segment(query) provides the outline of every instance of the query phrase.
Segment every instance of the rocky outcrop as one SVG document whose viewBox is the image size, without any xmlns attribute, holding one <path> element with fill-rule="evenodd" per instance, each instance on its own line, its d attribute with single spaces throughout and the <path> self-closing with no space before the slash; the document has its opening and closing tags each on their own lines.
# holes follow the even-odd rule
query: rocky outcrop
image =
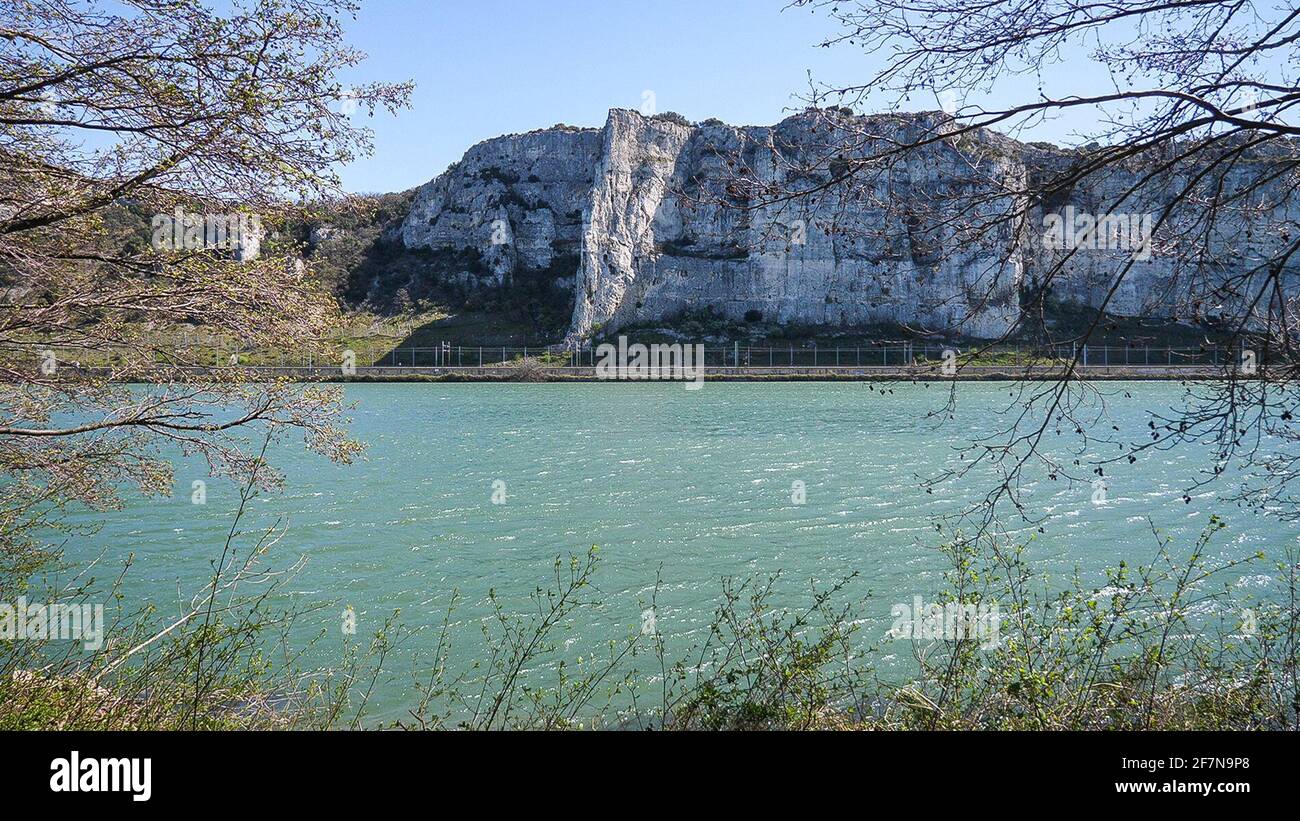
<svg viewBox="0 0 1300 821">
<path fill-rule="evenodd" d="M 583 238 L 583 213 L 589 205 L 602 143 L 602 132 L 597 129 L 556 128 L 497 138 L 475 145 L 459 162 L 418 190 L 410 213 L 402 225 L 401 234 L 405 247 L 447 252 L 444 268 L 436 273 L 470 285 L 503 285 L 520 269 L 548 269 L 557 258 L 576 258 Z"/>
<path fill-rule="evenodd" d="M 1081 249 L 1055 247 L 1036 236 L 1021 249 L 1027 284 L 1032 288 L 1060 266 L 1052 282 L 1052 296 L 1062 304 L 1087 306 L 1119 316 L 1198 322 L 1252 313 L 1251 303 L 1267 273 L 1253 270 L 1284 250 L 1300 223 L 1300 204 L 1295 197 L 1295 144 L 1284 140 L 1269 150 L 1249 149 L 1238 155 L 1242 140 L 1234 139 L 1198 153 L 1193 161 L 1180 161 L 1175 155 L 1181 147 L 1113 164 L 1102 174 L 1090 175 L 1083 184 L 1045 194 L 1032 203 L 1027 223 L 1037 227 L 1053 216 L 1067 227 L 1072 218 L 1077 232 L 1094 216 L 1111 224 L 1094 229 L 1098 240 Z M 1046 190 L 1047 180 L 1060 177 L 1100 148 L 1066 150 L 1035 144 L 1022 146 L 1031 191 Z M 1145 234 L 1145 248 L 1140 243 L 1107 241 L 1106 234 L 1122 233 L 1127 222 L 1130 234 Z M 1295 281 L 1293 262 L 1286 280 Z"/>
<path fill-rule="evenodd" d="M 1024 144 L 987 130 L 955 135 L 952 120 L 939 112 L 851 117 L 808 111 L 770 127 L 732 127 L 713 120 L 694 126 L 615 109 L 602 129 L 557 128 L 488 140 L 419 191 L 400 232 L 405 246 L 436 252 L 434 276 L 472 286 L 506 285 L 524 272 L 548 271 L 562 286 L 574 288 L 570 340 L 707 307 L 729 318 L 843 327 L 895 322 L 946 333 L 989 339 L 1010 330 L 1019 319 L 1021 293 L 1045 280 L 1056 262 L 1066 261 L 1053 280 L 1053 295 L 1063 301 L 1128 314 L 1177 316 L 1175 292 L 1187 293 L 1187 273 L 1160 253 L 1160 241 L 1175 242 L 1182 226 L 1172 218 L 1147 256 L 1126 246 L 1072 254 L 1044 242 L 1042 227 L 1049 214 L 1103 213 L 1142 173 L 1117 171 L 1088 189 L 1036 198 L 1036 187 L 1087 153 Z M 1226 262 L 1265 251 L 1261 234 L 1250 238 L 1251 217 L 1243 213 L 1238 236 L 1219 230 L 1213 252 Z M 847 180 L 864 159 L 936 134 L 939 138 L 898 157 L 884 172 Z M 1130 199 L 1131 211 L 1149 213 L 1169 200 L 1166 187 L 1145 185 Z M 1125 267 L 1133 268 L 1119 292 L 1111 293 L 1110 284 Z M 772 199 L 775 191 L 798 192 L 799 196 Z"/>
<path fill-rule="evenodd" d="M 897 321 L 988 337 L 1006 331 L 1014 320 L 1020 273 L 1010 251 L 1012 231 L 981 245 L 961 242 L 957 220 L 935 196 L 941 190 L 969 189 L 963 195 L 987 194 L 986 211 L 1010 210 L 1016 198 L 1002 195 L 1023 183 L 1024 170 L 1009 155 L 989 162 L 975 176 L 944 156 L 953 150 L 942 144 L 916 152 L 866 193 L 857 185 L 853 202 L 832 194 L 757 205 L 749 201 L 753 191 L 813 189 L 832 180 L 826 149 L 843 138 L 817 129 L 812 115 L 790 118 L 774 128 L 735 129 L 721 124 L 692 128 L 644 118 L 630 111 L 611 112 L 584 241 L 571 334 L 582 335 L 598 324 L 612 327 L 667 318 L 692 307 L 709 306 L 729 317 L 759 316 L 776 322 L 845 327 Z M 897 139 L 937 124 L 923 117 L 878 118 L 884 132 Z"/>
</svg>

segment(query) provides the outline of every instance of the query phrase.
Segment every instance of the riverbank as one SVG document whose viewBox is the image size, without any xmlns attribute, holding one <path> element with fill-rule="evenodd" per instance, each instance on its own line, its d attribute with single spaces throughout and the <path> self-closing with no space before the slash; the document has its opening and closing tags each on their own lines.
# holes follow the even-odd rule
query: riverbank
<svg viewBox="0 0 1300 821">
<path fill-rule="evenodd" d="M 346 373 L 340 367 L 268 366 L 170 368 L 159 372 L 156 379 L 142 378 L 140 382 L 183 380 L 186 375 L 205 379 L 236 370 L 260 380 L 286 379 L 315 382 L 525 382 L 694 381 L 655 376 L 649 379 L 610 379 L 598 375 L 594 366 L 558 367 L 508 364 L 485 366 L 357 366 Z M 1065 366 L 970 365 L 958 368 L 955 373 L 946 373 L 940 364 L 907 366 L 709 366 L 702 368 L 702 382 L 793 382 L 810 381 L 851 382 L 900 381 L 1055 381 L 1068 374 Z M 1226 379 L 1229 375 L 1224 368 L 1201 365 L 1101 366 L 1074 366 L 1073 378 L 1088 380 L 1143 381 L 1200 381 Z"/>
</svg>

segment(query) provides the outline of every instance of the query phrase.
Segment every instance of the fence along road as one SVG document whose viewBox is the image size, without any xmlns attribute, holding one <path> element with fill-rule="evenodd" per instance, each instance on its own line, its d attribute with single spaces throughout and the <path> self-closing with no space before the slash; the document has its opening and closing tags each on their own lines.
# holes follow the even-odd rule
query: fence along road
<svg viewBox="0 0 1300 821">
<path fill-rule="evenodd" d="M 966 348 L 929 345 L 789 346 L 733 346 L 703 346 L 704 377 L 712 379 L 931 379 L 1060 378 L 1073 362 L 1075 373 L 1084 378 L 1208 379 L 1255 375 L 1267 362 L 1253 351 L 1213 347 L 1081 346 Z M 327 348 L 297 351 L 260 351 L 227 347 L 158 347 L 158 372 L 200 373 L 236 368 L 265 374 L 269 378 L 284 376 L 308 379 L 396 379 L 425 377 L 497 380 L 527 378 L 566 380 L 596 380 L 600 356 L 596 347 L 526 346 L 469 346 L 446 343 L 433 347 L 396 347 L 383 351 L 330 353 Z M 93 371 L 107 371 L 124 356 L 111 351 L 53 347 L 58 365 Z M 670 374 L 650 373 L 649 380 L 672 378 Z M 629 374 L 619 379 L 639 381 Z"/>
</svg>

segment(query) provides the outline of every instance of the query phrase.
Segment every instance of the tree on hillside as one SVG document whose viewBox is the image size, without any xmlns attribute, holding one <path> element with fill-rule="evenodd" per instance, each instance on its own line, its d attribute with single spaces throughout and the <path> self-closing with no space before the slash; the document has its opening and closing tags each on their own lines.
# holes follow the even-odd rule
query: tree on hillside
<svg viewBox="0 0 1300 821">
<path fill-rule="evenodd" d="M 1300 143 L 1298 136 L 1300 10 L 1242 2 L 1042 0 L 883 0 L 879 2 L 795 1 L 829 15 L 839 28 L 822 46 L 863 49 L 880 67 L 856 85 L 813 87 L 808 115 L 817 121 L 808 145 L 789 146 L 770 133 L 766 144 L 727 157 L 736 169 L 726 197 L 781 224 L 811 210 L 832 215 L 817 225 L 845 249 L 863 241 L 896 242 L 904 235 L 922 266 L 949 261 L 971 271 L 971 284 L 947 306 L 952 322 L 916 331 L 960 335 L 987 309 L 1014 294 L 1021 310 L 990 344 L 1016 339 L 1048 340 L 1076 352 L 1055 381 L 1023 383 L 1008 400 L 1007 425 L 998 435 L 969 445 L 960 474 L 992 467 L 1000 481 L 975 509 L 990 523 L 1004 507 L 1028 516 L 1020 490 L 1023 471 L 1031 466 L 1050 479 L 1094 483 L 1114 466 L 1189 441 L 1211 441 L 1216 455 L 1195 484 L 1212 481 L 1234 462 L 1249 469 L 1235 496 L 1245 503 L 1300 516 L 1294 493 L 1300 462 L 1281 453 L 1277 442 L 1296 442 L 1297 387 Z M 1086 343 L 1097 341 L 1117 313 L 1190 326 L 1230 354 L 1220 360 L 1224 381 L 1189 386 L 1183 406 L 1152 420 L 1145 440 L 1120 439 L 1096 412 L 1106 392 L 1079 379 Z M 1096 125 L 1074 149 L 1031 143 L 1022 148 L 986 128 L 1014 135 L 1061 113 L 1082 110 Z M 883 98 L 903 110 L 939 98 L 946 112 L 856 118 L 851 111 L 879 109 Z M 1057 430 L 1081 432 L 1087 440 L 1077 453 L 1052 456 L 1040 444 Z M 886 218 L 867 227 L 833 216 L 866 203 Z M 1094 227 L 1059 240 L 1060 217 L 1087 211 Z M 1084 95 L 1058 90 L 1085 75 L 1095 77 L 1096 92 Z M 1017 97 L 1012 78 L 1031 78 L 1038 91 L 1031 99 Z M 901 200 L 898 185 L 925 186 L 924 195 Z M 992 109 L 964 100 L 1011 99 Z M 1032 266 L 1015 251 L 1033 244 Z M 934 182 L 937 164 L 946 164 L 945 182 Z"/>
<path fill-rule="evenodd" d="M 341 76 L 365 56 L 345 45 L 339 19 L 356 11 L 350 0 L 259 0 L 216 8 L 191 0 L 0 0 L 0 478 L 0 570 L 22 571 L 38 558 L 34 526 L 52 523 L 66 503 L 115 506 L 125 486 L 151 493 L 169 491 L 173 478 L 164 447 L 205 458 L 213 474 L 276 481 L 249 442 L 299 431 L 308 447 L 334 460 L 348 460 L 358 449 L 340 427 L 340 396 L 331 390 L 258 383 L 237 368 L 210 376 L 193 366 L 212 365 L 211 353 L 174 344 L 190 328 L 248 346 L 307 345 L 323 338 L 337 308 L 308 283 L 303 266 L 269 240 L 289 203 L 338 195 L 336 167 L 371 150 L 371 134 L 353 123 L 353 114 L 404 107 L 410 84 L 342 85 Z M 156 383 L 146 389 L 124 384 L 146 378 Z"/>
</svg>

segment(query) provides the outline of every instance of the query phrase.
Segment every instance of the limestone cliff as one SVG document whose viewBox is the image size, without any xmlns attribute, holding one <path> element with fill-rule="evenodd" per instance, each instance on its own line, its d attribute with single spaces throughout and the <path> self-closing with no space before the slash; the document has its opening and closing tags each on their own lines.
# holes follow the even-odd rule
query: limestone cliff
<svg viewBox="0 0 1300 821">
<path fill-rule="evenodd" d="M 1046 199 L 1033 196 L 1036 183 L 1078 160 L 1083 153 L 1023 144 L 989 130 L 951 136 L 952 120 L 939 112 L 830 119 L 810 111 L 769 127 L 732 127 L 713 120 L 695 126 L 615 108 L 601 130 L 563 127 L 492 139 L 471 148 L 462 160 L 419 190 L 400 233 L 405 246 L 436 251 L 439 269 L 429 274 L 469 285 L 506 285 L 523 272 L 548 271 L 574 293 L 569 339 L 671 318 L 689 309 L 710 308 L 732 319 L 760 316 L 766 321 L 844 327 L 893 322 L 987 339 L 1008 331 L 1019 319 L 1021 290 L 1036 283 L 1064 251 L 1043 245 L 1043 216 L 1070 208 L 1101 212 L 1132 182 L 1121 169 L 1090 189 Z M 1052 287 L 1057 299 L 1122 314 L 1178 317 L 1170 293 L 1196 287 L 1160 253 L 1159 231 L 1153 255 L 1137 262 L 1128 248 L 1072 255 Z M 1250 238 L 1250 217 L 1241 216 L 1238 232 L 1217 230 L 1214 254 L 1225 265 L 1263 252 L 1261 235 Z M 941 138 L 908 152 L 884 172 L 837 186 L 861 158 L 937 133 Z M 1168 197 L 1160 187 L 1147 185 L 1130 200 L 1130 210 L 1158 209 Z M 1127 265 L 1133 269 L 1120 293 L 1110 294 L 1108 284 Z M 1166 244 L 1178 241 L 1178 219 L 1163 227 Z M 806 192 L 774 203 L 767 195 L 775 191 Z"/>
<path fill-rule="evenodd" d="M 492 139 L 472 147 L 460 161 L 418 191 L 400 233 L 407 248 L 421 247 L 449 253 L 447 272 L 466 285 L 503 284 L 520 269 L 547 269 L 558 257 L 577 256 L 583 236 L 584 212 L 589 204 L 602 144 L 602 132 L 594 129 L 572 129 L 563 127 Z"/>
</svg>

